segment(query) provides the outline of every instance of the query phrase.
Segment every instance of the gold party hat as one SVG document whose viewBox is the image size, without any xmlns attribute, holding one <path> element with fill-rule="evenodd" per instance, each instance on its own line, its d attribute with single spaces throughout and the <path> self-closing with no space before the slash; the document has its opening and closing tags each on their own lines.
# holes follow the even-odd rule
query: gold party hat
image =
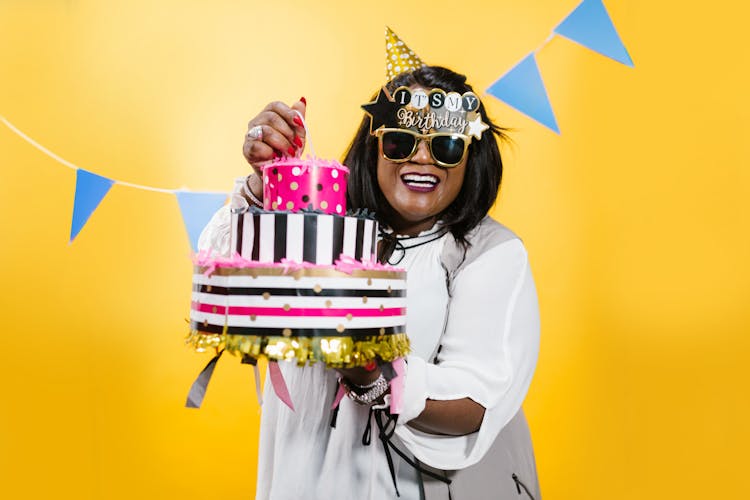
<svg viewBox="0 0 750 500">
<path fill-rule="evenodd" d="M 425 66 L 421 59 L 388 27 L 386 27 L 385 38 L 386 36 L 386 72 L 387 80 L 391 80 L 396 76 L 404 72 L 410 71 Z"/>
</svg>

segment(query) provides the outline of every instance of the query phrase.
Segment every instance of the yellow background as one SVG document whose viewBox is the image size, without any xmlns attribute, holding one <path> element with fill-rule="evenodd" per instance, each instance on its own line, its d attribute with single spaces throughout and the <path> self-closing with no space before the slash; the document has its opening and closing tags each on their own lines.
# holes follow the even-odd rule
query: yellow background
<svg viewBox="0 0 750 500">
<path fill-rule="evenodd" d="M 531 255 L 541 303 L 543 339 L 538 368 L 525 406 L 535 440 L 542 490 L 547 499 L 747 498 L 750 330 L 750 201 L 747 5 L 739 1 L 692 2 L 607 0 L 607 8 L 636 65 L 631 69 L 557 37 L 539 51 L 539 63 L 562 133 L 560 137 L 484 93 L 484 100 L 496 121 L 513 128 L 514 145 L 507 148 L 502 197 L 492 214 L 522 235 Z M 383 27 L 388 23 L 424 60 L 466 73 L 480 92 L 546 39 L 555 25 L 577 5 L 578 0 L 342 3 L 331 1 L 106 1 L 1 0 L 0 5 L 0 114 L 63 158 L 108 178 L 170 189 L 225 190 L 247 169 L 240 152 L 246 122 L 269 100 L 309 99 L 308 118 L 318 155 L 339 158 L 363 112 L 358 108 L 384 80 Z M 0 126 L 0 255 L 2 283 L 0 354 L 0 495 L 4 498 L 251 498 L 255 483 L 258 412 L 250 369 L 231 357 L 220 362 L 201 411 L 183 409 L 188 387 L 208 359 L 183 347 L 190 286 L 189 244 L 174 196 L 115 185 L 73 244 L 68 243 L 76 175 Z"/>
</svg>

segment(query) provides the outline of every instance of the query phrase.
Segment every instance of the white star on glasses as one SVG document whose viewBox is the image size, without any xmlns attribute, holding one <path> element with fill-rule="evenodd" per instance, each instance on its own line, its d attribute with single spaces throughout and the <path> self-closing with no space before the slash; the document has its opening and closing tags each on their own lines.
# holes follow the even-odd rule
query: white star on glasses
<svg viewBox="0 0 750 500">
<path fill-rule="evenodd" d="M 481 135 L 483 131 L 489 129 L 489 126 L 482 122 L 481 115 L 477 115 L 473 121 L 468 122 L 468 135 L 474 136 L 477 140 L 481 139 Z"/>
</svg>

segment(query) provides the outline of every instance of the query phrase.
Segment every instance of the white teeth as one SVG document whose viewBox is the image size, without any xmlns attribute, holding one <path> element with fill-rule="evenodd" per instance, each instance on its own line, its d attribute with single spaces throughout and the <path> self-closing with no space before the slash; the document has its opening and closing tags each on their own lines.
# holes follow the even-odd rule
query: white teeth
<svg viewBox="0 0 750 500">
<path fill-rule="evenodd" d="M 439 181 L 437 177 L 432 175 L 406 174 L 402 176 L 403 182 L 414 183 L 424 183 L 430 186 L 437 184 Z"/>
</svg>

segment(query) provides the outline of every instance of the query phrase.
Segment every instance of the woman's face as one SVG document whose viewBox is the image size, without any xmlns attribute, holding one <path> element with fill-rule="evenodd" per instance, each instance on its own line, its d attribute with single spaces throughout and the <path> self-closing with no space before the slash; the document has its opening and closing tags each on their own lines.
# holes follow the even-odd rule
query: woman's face
<svg viewBox="0 0 750 500">
<path fill-rule="evenodd" d="M 420 141 L 415 154 L 409 161 L 402 163 L 393 163 L 379 154 L 377 168 L 377 180 L 381 190 L 394 212 L 389 221 L 394 230 L 401 234 L 415 235 L 424 230 L 431 228 L 437 220 L 437 216 L 445 210 L 457 197 L 463 183 L 466 167 L 466 156 L 456 167 L 446 168 L 437 166 L 432 158 L 428 144 L 424 141 Z"/>
</svg>

